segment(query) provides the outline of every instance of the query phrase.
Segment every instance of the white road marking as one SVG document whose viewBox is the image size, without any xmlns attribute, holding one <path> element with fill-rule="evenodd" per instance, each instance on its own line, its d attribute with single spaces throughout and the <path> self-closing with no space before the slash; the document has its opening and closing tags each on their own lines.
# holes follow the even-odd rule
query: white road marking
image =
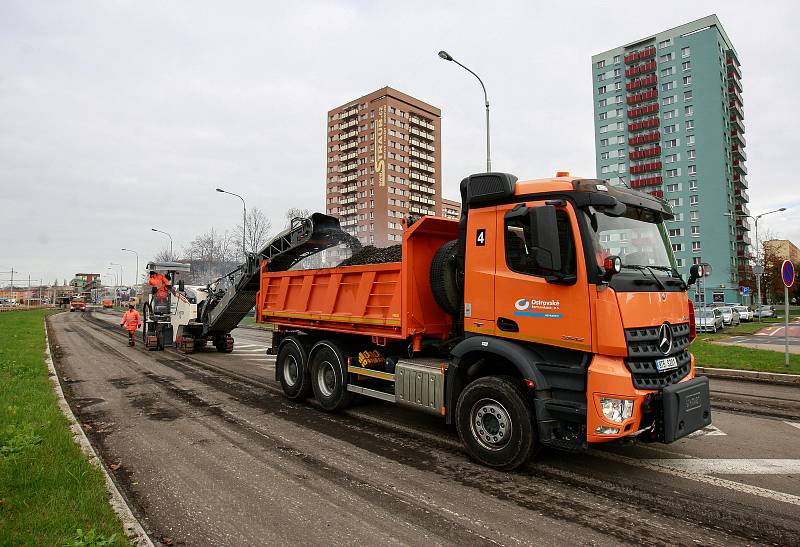
<svg viewBox="0 0 800 547">
<path fill-rule="evenodd" d="M 592 448 L 589 453 L 595 456 L 614 462 L 621 463 L 671 475 L 743 493 L 757 496 L 795 505 L 800 507 L 800 496 L 790 494 L 746 484 L 736 482 L 718 477 L 701 474 L 689 470 L 667 467 L 658 462 L 667 462 L 675 460 L 661 460 L 657 459 L 645 460 L 640 460 L 612 453 L 608 453 Z"/>
<path fill-rule="evenodd" d="M 694 432 L 688 435 L 688 437 L 692 437 L 713 436 L 726 436 L 728 435 L 713 425 L 709 425 L 702 429 Z"/>
<path fill-rule="evenodd" d="M 262 347 L 261 345 L 257 344 L 235 344 L 235 347 L 240 348 L 260 347 Z"/>
<path fill-rule="evenodd" d="M 263 358 L 246 358 L 243 360 L 247 361 L 264 362 L 268 362 L 272 361 L 271 359 Z"/>
<path fill-rule="evenodd" d="M 800 429 L 800 423 L 794 422 L 785 421 L 784 423 L 785 423 L 796 428 Z"/>
<path fill-rule="evenodd" d="M 800 474 L 800 459 L 713 459 L 691 458 L 681 458 L 679 459 L 651 459 L 642 461 L 672 469 L 701 474 L 766 475 L 777 474 Z"/>
</svg>

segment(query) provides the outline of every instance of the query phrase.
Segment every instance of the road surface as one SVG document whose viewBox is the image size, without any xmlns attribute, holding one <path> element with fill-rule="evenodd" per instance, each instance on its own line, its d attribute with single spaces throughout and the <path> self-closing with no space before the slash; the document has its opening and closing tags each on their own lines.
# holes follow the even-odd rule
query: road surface
<svg viewBox="0 0 800 547">
<path fill-rule="evenodd" d="M 578 455 L 546 450 L 525 469 L 507 474 L 473 464 L 461 451 L 455 432 L 440 420 L 380 402 L 364 402 L 340 415 L 322 413 L 313 403 L 292 403 L 284 398 L 274 377 L 274 357 L 265 355 L 270 333 L 237 328 L 234 354 L 224 355 L 211 349 L 191 356 L 127 347 L 116 315 L 103 312 L 55 315 L 49 319 L 57 370 L 74 410 L 106 462 L 153 540 L 191 545 L 288 544 L 571 544 L 616 545 L 623 543 L 733 545 L 800 543 L 800 388 L 773 389 L 734 382 L 714 382 L 714 428 L 671 445 L 604 447 Z"/>
</svg>

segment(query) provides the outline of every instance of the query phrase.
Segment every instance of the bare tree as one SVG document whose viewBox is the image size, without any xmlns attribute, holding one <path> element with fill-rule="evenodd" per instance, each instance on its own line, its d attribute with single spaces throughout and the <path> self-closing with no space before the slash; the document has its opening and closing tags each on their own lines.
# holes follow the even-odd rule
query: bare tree
<svg viewBox="0 0 800 547">
<path fill-rule="evenodd" d="M 312 211 L 308 209 L 302 208 L 293 208 L 288 209 L 285 215 L 285 227 L 288 228 L 294 218 L 306 218 L 312 216 Z"/>
<path fill-rule="evenodd" d="M 170 249 L 165 247 L 156 253 L 153 259 L 154 262 L 172 262 L 178 260 L 178 255 L 170 252 Z"/>
<path fill-rule="evenodd" d="M 250 253 L 257 253 L 265 246 L 269 239 L 272 223 L 259 208 L 255 207 L 248 211 L 245 221 L 245 248 Z M 238 242 L 242 242 L 242 225 L 241 223 L 236 226 L 234 234 Z M 244 256 L 240 258 L 244 261 Z"/>
<path fill-rule="evenodd" d="M 233 235 L 226 232 L 221 234 L 212 227 L 209 231 L 195 237 L 185 251 L 186 260 L 191 266 L 191 283 L 196 284 L 206 283 L 231 271 L 239 264 L 240 250 L 239 244 Z"/>
</svg>

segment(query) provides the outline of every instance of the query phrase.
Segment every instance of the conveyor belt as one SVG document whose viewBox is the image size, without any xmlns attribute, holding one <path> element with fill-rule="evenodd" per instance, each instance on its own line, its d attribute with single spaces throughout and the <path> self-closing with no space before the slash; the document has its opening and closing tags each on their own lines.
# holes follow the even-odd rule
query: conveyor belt
<svg viewBox="0 0 800 547">
<path fill-rule="evenodd" d="M 257 254 L 249 255 L 247 261 L 227 276 L 231 283 L 228 290 L 211 293 L 200 314 L 205 325 L 204 330 L 208 336 L 223 335 L 234 329 L 256 303 L 256 295 L 259 288 L 259 274 L 261 261 L 266 260 L 270 271 L 286 271 L 305 258 L 337 245 L 346 244 L 355 249 L 361 246 L 358 239 L 343 231 L 337 218 L 315 212 L 310 218 L 294 218 L 290 227 L 276 236 Z"/>
</svg>

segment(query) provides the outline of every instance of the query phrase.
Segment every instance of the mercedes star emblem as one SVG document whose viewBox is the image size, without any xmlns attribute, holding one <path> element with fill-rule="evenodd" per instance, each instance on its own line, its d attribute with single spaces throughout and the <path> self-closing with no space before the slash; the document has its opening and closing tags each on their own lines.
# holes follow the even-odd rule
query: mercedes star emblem
<svg viewBox="0 0 800 547">
<path fill-rule="evenodd" d="M 672 335 L 672 331 L 669 324 L 665 322 L 661 326 L 659 330 L 658 341 L 658 348 L 664 355 L 668 355 L 671 351 L 673 342 Z"/>
</svg>

